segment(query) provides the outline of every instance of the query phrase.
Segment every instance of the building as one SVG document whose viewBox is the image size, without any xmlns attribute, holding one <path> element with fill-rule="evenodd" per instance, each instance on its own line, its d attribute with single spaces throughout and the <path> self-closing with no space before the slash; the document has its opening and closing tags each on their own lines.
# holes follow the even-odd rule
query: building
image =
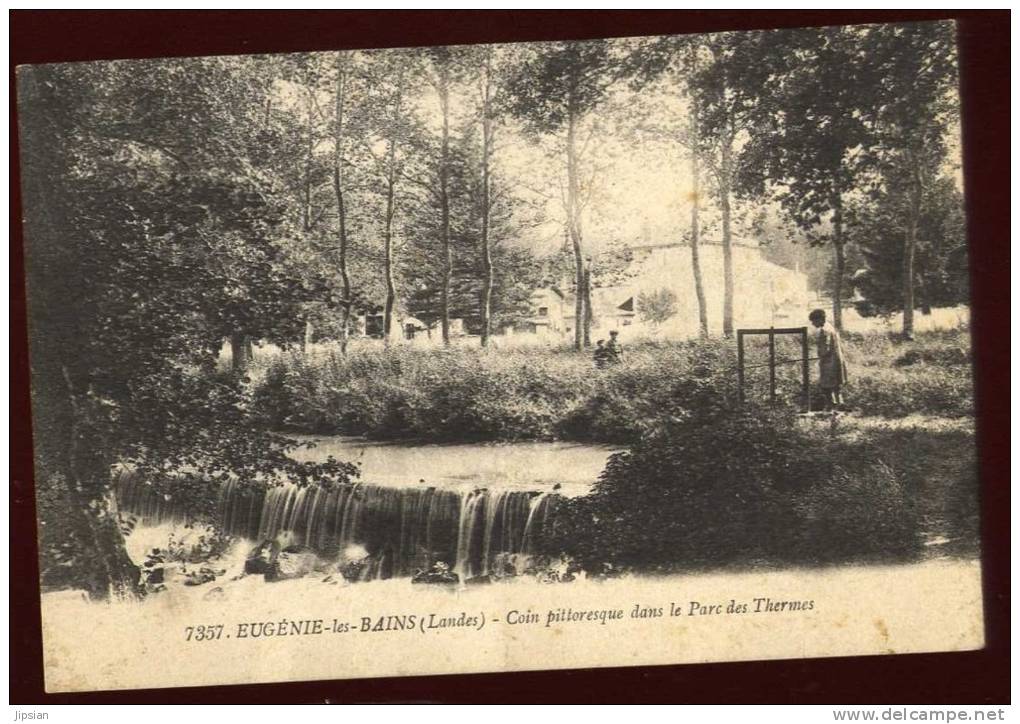
<svg viewBox="0 0 1020 724">
<path fill-rule="evenodd" d="M 438 320 L 431 324 L 398 310 L 393 315 L 390 339 L 394 341 L 399 340 L 411 342 L 427 343 L 433 340 L 441 340 L 441 333 Z M 384 315 L 380 313 L 373 313 L 357 319 L 353 327 L 357 334 L 376 339 L 383 339 Z M 450 318 L 450 337 L 461 337 L 466 336 L 464 320 L 460 318 Z"/>
<path fill-rule="evenodd" d="M 532 312 L 531 316 L 521 320 L 515 325 L 515 332 L 529 333 L 541 337 L 555 337 L 565 333 L 565 293 L 558 288 L 537 288 L 532 294 L 530 299 Z"/>
<path fill-rule="evenodd" d="M 628 336 L 654 335 L 683 338 L 699 334 L 699 317 L 690 246 L 685 243 L 632 246 L 633 260 L 621 276 L 626 282 L 615 286 L 592 288 L 593 336 L 604 336 L 609 330 L 630 328 Z M 811 297 L 806 274 L 772 263 L 764 258 L 756 241 L 736 238 L 733 243 L 734 323 L 738 327 L 799 326 L 804 324 Z M 532 296 L 533 313 L 517 330 L 542 336 L 557 337 L 572 335 L 575 327 L 575 298 L 572 290 L 566 293 L 558 289 L 537 289 Z M 720 242 L 709 240 L 698 245 L 710 332 L 721 333 L 724 295 L 723 274 L 723 248 Z M 675 314 L 656 324 L 642 314 L 642 299 L 666 289 L 675 297 Z"/>
</svg>

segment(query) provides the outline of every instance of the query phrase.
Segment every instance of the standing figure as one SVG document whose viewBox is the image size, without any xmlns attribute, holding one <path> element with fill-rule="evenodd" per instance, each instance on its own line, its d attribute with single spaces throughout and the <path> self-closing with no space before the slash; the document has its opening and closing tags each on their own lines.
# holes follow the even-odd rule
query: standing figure
<svg viewBox="0 0 1020 724">
<path fill-rule="evenodd" d="M 610 340 L 606 346 L 606 359 L 609 364 L 616 364 L 622 361 L 622 357 L 623 351 L 621 346 L 618 341 L 618 331 L 613 329 L 610 333 Z"/>
<path fill-rule="evenodd" d="M 608 360 L 608 351 L 605 346 L 605 340 L 601 339 L 596 341 L 596 347 L 593 354 L 595 366 L 600 369 L 606 367 Z"/>
<path fill-rule="evenodd" d="M 847 381 L 847 370 L 839 335 L 836 329 L 826 322 L 826 312 L 821 309 L 815 309 L 809 315 L 809 320 L 817 330 L 816 339 L 820 376 L 819 385 L 826 394 L 826 409 L 843 409 L 844 403 L 841 388 Z"/>
</svg>

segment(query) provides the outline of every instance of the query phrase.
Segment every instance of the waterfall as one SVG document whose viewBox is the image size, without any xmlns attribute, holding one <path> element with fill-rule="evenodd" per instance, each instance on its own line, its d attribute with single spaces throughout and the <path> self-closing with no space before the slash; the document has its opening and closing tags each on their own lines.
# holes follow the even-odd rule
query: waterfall
<svg viewBox="0 0 1020 724">
<path fill-rule="evenodd" d="M 291 545 L 305 545 L 323 556 L 340 560 L 353 545 L 368 552 L 363 578 L 407 577 L 441 562 L 449 566 L 464 580 L 482 576 L 522 573 L 538 553 L 557 495 L 524 491 L 477 489 L 463 492 L 432 487 L 397 488 L 355 483 L 326 487 L 285 484 L 271 487 L 243 485 L 231 480 L 221 485 L 218 502 L 218 522 L 224 533 L 253 541 L 280 539 Z M 146 524 L 187 521 L 186 502 L 159 493 L 132 471 L 119 471 L 115 482 L 120 509 L 137 516 Z"/>
<path fill-rule="evenodd" d="M 179 523 L 187 522 L 187 512 L 182 502 L 159 492 L 151 485 L 144 482 L 137 474 L 125 468 L 119 468 L 114 472 L 113 481 L 119 511 L 133 516 L 144 524 L 157 524 L 166 522 Z"/>
</svg>

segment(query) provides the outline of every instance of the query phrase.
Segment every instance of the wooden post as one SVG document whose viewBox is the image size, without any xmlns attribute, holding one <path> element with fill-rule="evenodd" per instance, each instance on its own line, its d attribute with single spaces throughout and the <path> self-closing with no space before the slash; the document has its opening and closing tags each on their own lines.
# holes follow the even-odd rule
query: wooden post
<svg viewBox="0 0 1020 724">
<path fill-rule="evenodd" d="M 804 412 L 811 412 L 810 389 L 809 350 L 808 333 L 808 327 L 801 327 L 802 356 L 802 383 L 804 402 Z"/>
<path fill-rule="evenodd" d="M 739 401 L 742 405 L 744 401 L 744 330 L 737 330 L 738 354 L 738 393 Z"/>
<path fill-rule="evenodd" d="M 774 404 L 776 400 L 776 370 L 775 347 L 775 330 L 771 327 L 768 333 L 769 355 L 769 380 L 770 404 Z"/>
</svg>

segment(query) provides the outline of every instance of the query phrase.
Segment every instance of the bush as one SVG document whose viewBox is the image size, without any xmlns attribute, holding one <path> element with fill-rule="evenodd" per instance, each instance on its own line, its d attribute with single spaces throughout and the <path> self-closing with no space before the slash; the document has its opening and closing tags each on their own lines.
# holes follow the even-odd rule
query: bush
<svg viewBox="0 0 1020 724">
<path fill-rule="evenodd" d="M 685 417 L 682 411 L 627 452 L 614 454 L 590 496 L 569 501 L 557 522 L 549 545 L 579 559 L 587 570 L 600 570 L 604 564 L 642 569 L 671 569 L 681 560 L 685 566 L 718 565 L 759 556 L 775 524 L 774 503 L 778 491 L 805 479 L 807 457 L 797 443 L 801 438 L 792 434 L 794 421 L 788 413 L 721 412 Z"/>
<path fill-rule="evenodd" d="M 849 468 L 844 465 L 836 465 L 828 477 L 811 486 L 794 501 L 791 518 L 797 521 L 793 544 L 789 552 L 791 559 L 797 562 L 827 563 L 848 561 L 883 560 L 916 553 L 920 544 L 917 511 L 907 493 L 900 474 L 883 459 Z"/>
<path fill-rule="evenodd" d="M 676 410 L 630 451 L 614 455 L 590 495 L 563 502 L 558 510 L 545 553 L 574 557 L 590 573 L 608 568 L 663 572 L 725 566 L 819 564 L 860 560 L 895 560 L 920 554 L 919 481 L 901 464 L 903 449 L 871 441 L 831 436 L 825 427 L 797 417 L 792 409 L 734 409 L 721 404 L 701 408 L 709 413 L 687 416 Z"/>
<path fill-rule="evenodd" d="M 925 366 L 906 370 L 886 369 L 861 376 L 848 389 L 847 395 L 851 405 L 863 414 L 890 417 L 901 417 L 912 414 L 923 414 L 946 417 L 965 417 L 974 415 L 973 398 L 973 386 L 969 366 L 961 373 L 954 373 L 942 367 Z"/>
</svg>

